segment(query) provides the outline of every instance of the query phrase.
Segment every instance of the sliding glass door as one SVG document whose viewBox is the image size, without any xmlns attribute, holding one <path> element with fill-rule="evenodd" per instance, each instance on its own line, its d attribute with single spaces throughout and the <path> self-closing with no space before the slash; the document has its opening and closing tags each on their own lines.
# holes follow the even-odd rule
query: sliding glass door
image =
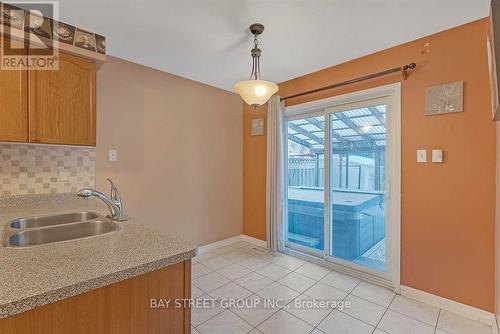
<svg viewBox="0 0 500 334">
<path fill-rule="evenodd" d="M 386 127 L 386 104 L 372 104 L 350 108 L 343 106 L 339 108 L 327 109 L 329 120 L 330 183 L 329 192 L 330 205 L 329 220 L 329 231 L 330 247 L 328 251 L 329 256 L 344 260 L 376 270 L 385 271 L 386 230 L 385 211 L 385 195 L 384 191 L 385 183 Z"/>
<path fill-rule="evenodd" d="M 285 165 L 285 246 L 290 249 L 315 255 L 333 263 L 392 281 L 393 246 L 394 231 L 390 229 L 392 217 L 397 217 L 395 211 L 388 215 L 388 207 L 396 208 L 390 199 L 390 180 L 394 177 L 399 159 L 394 153 L 398 135 L 392 133 L 391 124 L 397 124 L 392 115 L 394 100 L 389 97 L 376 97 L 317 109 L 313 112 L 296 113 L 286 118 L 287 141 Z"/>
<path fill-rule="evenodd" d="M 287 120 L 287 131 L 288 135 L 287 144 L 287 164 L 286 168 L 287 180 L 286 195 L 287 193 L 286 213 L 287 217 L 286 244 L 308 252 L 317 253 L 323 253 L 324 247 L 324 130 L 324 116 L 310 116 Z"/>
</svg>

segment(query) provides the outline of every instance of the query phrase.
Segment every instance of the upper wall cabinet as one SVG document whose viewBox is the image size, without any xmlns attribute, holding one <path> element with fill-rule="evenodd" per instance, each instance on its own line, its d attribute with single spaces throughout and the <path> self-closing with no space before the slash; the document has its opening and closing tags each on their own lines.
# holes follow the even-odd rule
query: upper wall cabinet
<svg viewBox="0 0 500 334">
<path fill-rule="evenodd" d="M 96 67 L 93 61 L 62 53 L 59 53 L 59 70 L 0 70 L 0 141 L 30 142 L 37 143 L 78 145 L 95 146 L 96 142 Z"/>
<path fill-rule="evenodd" d="M 85 60 L 71 55 L 60 53 L 59 70 L 36 70 L 28 71 L 29 79 L 28 93 L 29 97 L 29 142 L 59 144 L 82 145 L 94 146 L 96 142 L 96 113 L 95 108 L 96 86 L 96 70 L 94 62 Z"/>
<path fill-rule="evenodd" d="M 20 70 L 0 70 L 0 141 L 6 141 L 28 142 L 28 122 L 27 99 L 27 71 Z M 11 41 L 4 40 L 6 43 Z"/>
</svg>

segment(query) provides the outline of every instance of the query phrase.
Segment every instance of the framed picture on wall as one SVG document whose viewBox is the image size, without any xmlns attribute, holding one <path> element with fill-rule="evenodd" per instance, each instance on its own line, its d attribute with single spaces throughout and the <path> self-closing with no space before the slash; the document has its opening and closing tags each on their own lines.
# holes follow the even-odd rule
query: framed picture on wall
<svg viewBox="0 0 500 334">
<path fill-rule="evenodd" d="M 446 114 L 450 113 L 463 112 L 463 94 L 464 90 L 463 85 L 464 85 L 463 81 L 459 81 L 430 87 L 426 89 L 426 116 Z"/>
</svg>

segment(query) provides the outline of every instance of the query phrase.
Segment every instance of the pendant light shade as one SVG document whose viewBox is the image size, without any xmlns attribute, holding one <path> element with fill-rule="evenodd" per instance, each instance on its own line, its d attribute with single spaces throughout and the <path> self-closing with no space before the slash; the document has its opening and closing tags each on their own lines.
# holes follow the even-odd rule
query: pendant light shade
<svg viewBox="0 0 500 334">
<path fill-rule="evenodd" d="M 273 94 L 275 94 L 279 89 L 277 85 L 271 82 L 262 80 L 248 80 L 237 83 L 234 87 L 234 91 L 241 96 L 244 101 L 248 104 L 255 107 L 265 104 Z"/>
<path fill-rule="evenodd" d="M 250 80 L 242 81 L 238 83 L 233 87 L 234 91 L 240 95 L 245 102 L 255 108 L 266 103 L 272 95 L 276 93 L 279 89 L 277 85 L 269 81 L 261 80 L 260 75 L 260 62 L 261 50 L 258 46 L 258 41 L 257 36 L 261 34 L 264 30 L 264 25 L 257 23 L 250 25 L 250 30 L 254 37 L 254 47 L 251 51 L 252 61 L 253 59 L 252 71 Z"/>
</svg>

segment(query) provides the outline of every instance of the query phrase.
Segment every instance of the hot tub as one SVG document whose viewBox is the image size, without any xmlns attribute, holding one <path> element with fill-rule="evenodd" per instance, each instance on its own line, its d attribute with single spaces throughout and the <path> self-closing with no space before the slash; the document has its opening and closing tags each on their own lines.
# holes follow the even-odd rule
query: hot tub
<svg viewBox="0 0 500 334">
<path fill-rule="evenodd" d="M 334 189 L 332 201 L 333 215 L 333 226 L 332 255 L 343 259 L 352 260 L 360 256 L 385 237 L 384 196 L 379 192 L 367 192 L 343 189 Z M 320 250 L 324 247 L 324 202 L 323 188 L 288 187 L 288 223 L 289 241 Z"/>
</svg>

